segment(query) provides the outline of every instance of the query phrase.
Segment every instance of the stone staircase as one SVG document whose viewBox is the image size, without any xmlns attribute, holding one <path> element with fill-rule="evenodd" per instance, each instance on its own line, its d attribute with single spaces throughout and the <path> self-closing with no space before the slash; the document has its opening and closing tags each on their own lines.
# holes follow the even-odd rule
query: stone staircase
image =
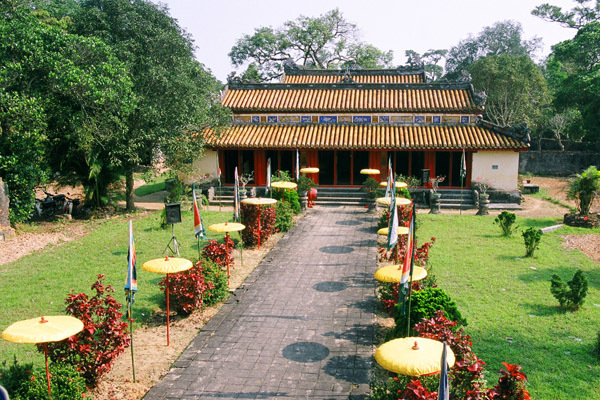
<svg viewBox="0 0 600 400">
<path fill-rule="evenodd" d="M 461 189 L 439 189 L 438 192 L 441 193 L 441 209 L 474 209 L 475 207 L 472 190 L 468 189 L 463 189 L 461 194 Z M 461 200 L 461 195 L 462 197 L 462 203 Z"/>
</svg>

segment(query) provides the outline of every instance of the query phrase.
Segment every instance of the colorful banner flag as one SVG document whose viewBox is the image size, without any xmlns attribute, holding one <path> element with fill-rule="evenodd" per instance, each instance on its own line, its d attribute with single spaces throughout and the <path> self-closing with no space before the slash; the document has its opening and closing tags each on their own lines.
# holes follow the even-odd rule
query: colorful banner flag
<svg viewBox="0 0 600 400">
<path fill-rule="evenodd" d="M 267 165 L 267 174 L 266 178 L 267 185 L 267 189 L 270 190 L 271 186 L 271 160 L 269 157 Z"/>
<path fill-rule="evenodd" d="M 195 193 L 195 189 L 194 185 L 192 190 L 193 196 L 193 201 L 194 223 L 194 233 L 197 239 L 206 239 L 206 236 L 202 221 L 197 205 L 196 197 Z"/>
<path fill-rule="evenodd" d="M 392 195 L 390 195 L 392 187 L 392 180 L 393 176 L 392 169 L 391 156 L 389 157 L 388 168 L 388 172 L 386 190 L 384 198 L 385 197 L 389 197 Z"/>
<path fill-rule="evenodd" d="M 237 222 L 241 221 L 240 220 L 240 202 L 239 183 L 238 170 L 235 166 L 234 175 L 234 220 Z"/>
<path fill-rule="evenodd" d="M 392 176 L 392 195 L 390 203 L 389 214 L 388 230 L 387 245 L 387 249 L 390 250 L 397 245 L 398 237 L 398 227 L 399 221 L 398 212 L 395 193 L 396 191 L 395 178 L 394 180 Z"/>
<path fill-rule="evenodd" d="M 299 151 L 297 148 L 296 153 L 296 163 L 295 174 L 296 180 L 298 183 L 300 176 L 300 160 Z"/>
<path fill-rule="evenodd" d="M 460 168 L 460 177 L 464 179 L 466 176 L 467 172 L 466 165 L 465 148 L 463 148 L 462 153 Z"/>
<path fill-rule="evenodd" d="M 216 164 L 217 178 L 220 182 L 221 176 L 221 171 L 219 161 L 219 153 L 217 149 L 216 154 Z"/>
<path fill-rule="evenodd" d="M 411 272 L 413 268 L 414 252 L 414 244 L 415 208 L 414 203 L 410 206 L 412 207 L 410 220 L 409 227 L 409 231 L 407 239 L 406 250 L 405 258 L 403 262 L 401 281 L 401 286 L 408 287 L 408 283 Z"/>
<path fill-rule="evenodd" d="M 441 369 L 440 376 L 440 381 L 438 391 L 438 400 L 449 400 L 449 391 L 450 387 L 449 386 L 448 370 L 447 355 L 447 346 L 446 342 L 443 342 L 443 349 L 440 362 Z"/>
<path fill-rule="evenodd" d="M 131 294 L 131 302 L 133 303 L 134 298 L 133 294 L 137 291 L 137 284 L 136 261 L 136 256 L 134 240 L 133 235 L 132 225 L 132 221 L 130 219 L 129 224 L 129 241 L 128 258 L 128 262 L 127 277 L 125 287 L 126 294 Z"/>
</svg>

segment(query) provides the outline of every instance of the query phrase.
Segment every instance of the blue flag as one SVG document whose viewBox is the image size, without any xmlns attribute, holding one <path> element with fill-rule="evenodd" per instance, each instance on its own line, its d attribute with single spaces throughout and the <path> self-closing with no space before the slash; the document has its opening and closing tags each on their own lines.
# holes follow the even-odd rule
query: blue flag
<svg viewBox="0 0 600 400">
<path fill-rule="evenodd" d="M 438 391 L 438 400 L 449 400 L 449 383 L 448 374 L 447 351 L 447 346 L 446 342 L 443 342 L 443 349 L 441 358 L 440 363 L 441 367 L 439 388 Z"/>
</svg>

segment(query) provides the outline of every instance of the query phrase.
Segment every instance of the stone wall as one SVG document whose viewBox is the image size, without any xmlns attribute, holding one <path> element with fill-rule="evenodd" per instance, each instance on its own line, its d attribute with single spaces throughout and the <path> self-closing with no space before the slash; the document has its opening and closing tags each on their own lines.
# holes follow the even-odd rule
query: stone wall
<svg viewBox="0 0 600 400">
<path fill-rule="evenodd" d="M 581 172 L 591 165 L 595 165 L 600 167 L 600 153 L 591 152 L 553 151 L 529 151 L 520 153 L 519 162 L 519 173 L 523 174 L 528 173 L 540 175 L 566 176 Z"/>
</svg>

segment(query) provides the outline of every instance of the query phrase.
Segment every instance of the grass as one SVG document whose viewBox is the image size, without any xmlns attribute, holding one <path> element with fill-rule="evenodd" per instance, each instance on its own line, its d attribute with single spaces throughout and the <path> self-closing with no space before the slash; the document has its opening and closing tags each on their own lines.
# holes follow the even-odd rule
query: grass
<svg viewBox="0 0 600 400">
<path fill-rule="evenodd" d="M 145 261 L 164 256 L 163 252 L 171 237 L 171 229 L 164 230 L 160 228 L 159 213 L 125 216 L 103 221 L 90 222 L 89 235 L 59 246 L 50 246 L 13 262 L 0 266 L 0 301 L 3 311 L 0 315 L 0 332 L 16 321 L 47 315 L 64 315 L 64 300 L 70 291 L 92 293 L 90 288 L 99 273 L 105 275 L 104 283 L 112 285 L 115 290 L 113 297 L 123 304 L 125 300 L 123 289 L 126 277 L 128 242 L 128 221 L 132 217 L 137 259 L 138 291 L 133 309 L 136 324 L 147 322 L 155 311 L 165 308 L 163 293 L 159 290 L 158 282 L 165 276 L 144 271 L 141 267 Z M 182 223 L 174 226 L 182 257 L 195 261 L 198 257 L 197 241 L 193 234 L 193 216 L 190 210 L 182 210 Z M 11 343 L 0 339 L 0 361 L 11 362 L 15 354 L 20 362 L 32 362 L 36 365 L 43 365 L 43 355 L 37 352 L 34 345 Z M 223 222 L 231 217 L 231 213 L 202 212 L 204 225 Z M 209 239 L 222 239 L 224 235 L 206 230 Z M 204 245 L 207 241 L 200 241 L 200 247 Z"/>
<path fill-rule="evenodd" d="M 576 208 L 572 206 L 562 202 L 558 199 L 551 197 L 546 190 L 540 189 L 541 190 L 537 193 L 529 194 L 526 196 L 530 196 L 534 197 L 551 202 L 552 203 L 568 209 L 573 213 L 577 212 Z"/>
<path fill-rule="evenodd" d="M 598 264 L 578 251 L 563 249 L 561 235 L 599 233 L 599 229 L 592 230 L 567 227 L 543 235 L 539 248 L 532 258 L 524 258 L 525 248 L 520 231 L 510 237 L 502 237 L 500 228 L 493 223 L 493 216 L 419 215 L 421 226 L 418 233 L 423 242 L 433 236 L 438 239 L 431 251 L 430 263 L 439 285 L 456 301 L 463 316 L 467 318 L 469 324 L 465 330 L 472 338 L 474 352 L 487 363 L 488 386 L 496 385 L 502 362 L 522 365 L 529 380 L 529 389 L 533 398 L 538 400 L 597 399 L 600 386 L 600 363 L 593 353 L 600 326 L 600 270 Z M 589 281 L 589 292 L 582 310 L 575 312 L 563 312 L 550 292 L 550 277 L 555 273 L 569 281 L 577 269 L 582 269 Z M 553 219 L 516 219 L 522 230 L 532 226 L 537 228 L 557 224 Z"/>
<path fill-rule="evenodd" d="M 147 183 L 141 186 L 134 190 L 134 195 L 141 197 L 160 191 L 166 190 L 165 185 L 165 181 L 169 178 L 169 174 L 163 174 L 156 177 Z"/>
</svg>

